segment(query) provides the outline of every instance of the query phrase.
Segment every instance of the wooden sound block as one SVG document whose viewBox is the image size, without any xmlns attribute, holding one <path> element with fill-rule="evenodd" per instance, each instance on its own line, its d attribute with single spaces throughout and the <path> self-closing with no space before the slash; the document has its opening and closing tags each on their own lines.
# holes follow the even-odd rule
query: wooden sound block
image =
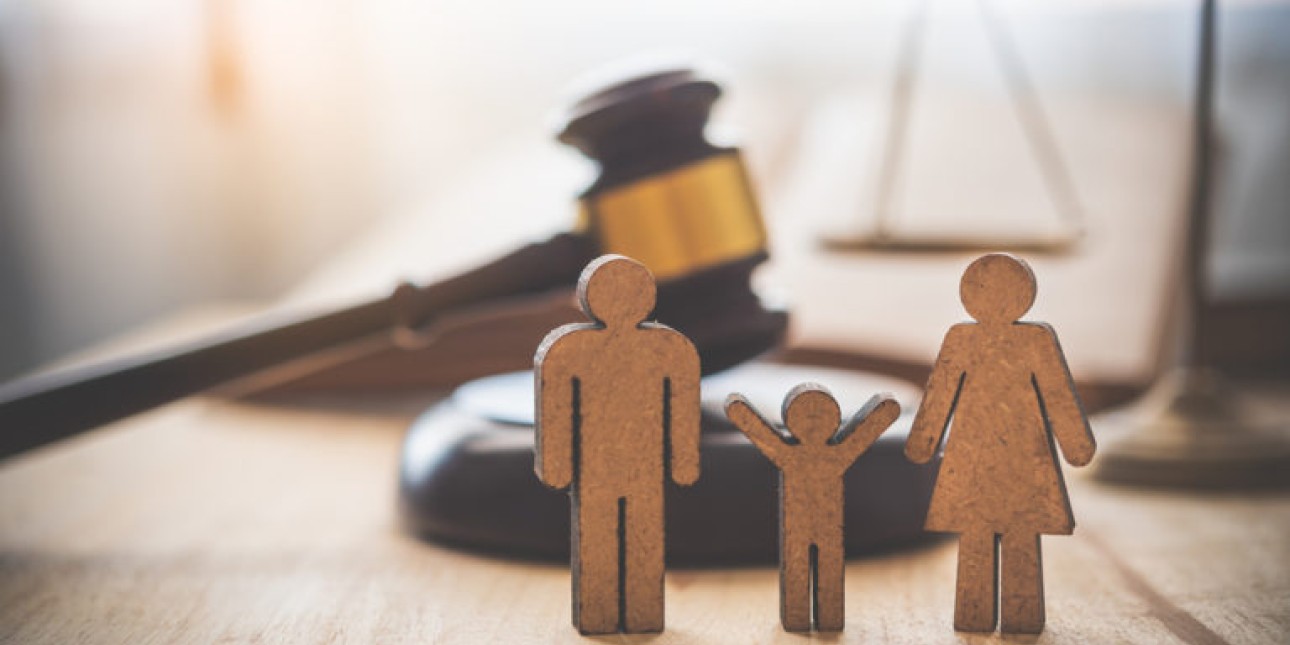
<svg viewBox="0 0 1290 645">
<path fill-rule="evenodd" d="M 406 530 L 427 540 L 508 557 L 566 561 L 569 556 L 569 497 L 542 485 L 533 473 L 532 376 L 524 372 L 484 378 L 462 386 L 449 398 L 426 411 L 411 427 L 404 444 L 400 470 L 400 509 Z M 827 383 L 845 405 L 856 408 L 875 392 L 892 392 L 908 411 L 917 408 L 918 390 L 903 381 L 850 371 L 769 364 L 750 364 L 704 379 L 700 479 L 687 488 L 666 486 L 666 553 L 669 564 L 708 566 L 775 563 L 778 558 L 778 471 L 725 419 L 722 410 L 725 395 L 737 389 L 763 410 L 777 409 L 784 392 L 806 379 Z M 845 552 L 850 556 L 908 547 L 934 537 L 922 529 L 938 464 L 914 465 L 902 453 L 911 418 L 903 415 L 845 474 Z"/>
</svg>

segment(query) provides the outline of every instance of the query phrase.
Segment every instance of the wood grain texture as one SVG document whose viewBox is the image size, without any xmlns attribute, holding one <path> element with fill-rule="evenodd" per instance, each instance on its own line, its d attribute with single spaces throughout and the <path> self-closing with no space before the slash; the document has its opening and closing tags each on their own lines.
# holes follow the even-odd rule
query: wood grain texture
<svg viewBox="0 0 1290 645">
<path fill-rule="evenodd" d="M 795 388 L 785 397 L 782 414 L 790 436 L 785 437 L 741 395 L 731 394 L 726 403 L 726 415 L 780 471 L 780 614 L 782 627 L 789 632 L 835 632 L 844 629 L 845 619 L 843 524 L 844 489 L 842 475 L 899 416 L 900 407 L 891 396 L 875 396 L 840 429 L 841 413 L 836 399 L 822 386 L 808 382 Z"/>
<path fill-rule="evenodd" d="M 954 626 L 961 631 L 993 631 L 997 622 L 1004 633 L 1039 633 L 1045 624 L 1039 534 L 1072 534 L 1074 521 L 1054 442 L 1068 462 L 1079 467 L 1091 461 L 1096 446 L 1053 329 L 1043 323 L 1017 322 L 1033 304 L 1036 292 L 1035 277 L 1026 262 L 1005 254 L 989 254 L 974 261 L 964 273 L 959 290 L 964 307 L 977 322 L 956 325 L 948 332 L 930 376 L 906 446 L 907 456 L 917 463 L 927 462 L 949 433 L 926 524 L 927 530 L 960 533 L 960 558 Z M 1003 614 L 997 612 L 996 594 L 1002 592 Z"/>
<path fill-rule="evenodd" d="M 658 632 L 664 628 L 664 544 L 663 489 L 666 477 L 681 485 L 691 485 L 699 476 L 699 356 L 693 345 L 680 332 L 644 320 L 654 307 L 654 278 L 642 264 L 622 256 L 605 255 L 589 264 L 579 280 L 578 295 L 584 312 L 593 322 L 560 326 L 541 343 L 535 357 L 536 419 L 535 472 L 546 485 L 571 490 L 572 510 L 573 623 L 583 634 Z"/>
</svg>

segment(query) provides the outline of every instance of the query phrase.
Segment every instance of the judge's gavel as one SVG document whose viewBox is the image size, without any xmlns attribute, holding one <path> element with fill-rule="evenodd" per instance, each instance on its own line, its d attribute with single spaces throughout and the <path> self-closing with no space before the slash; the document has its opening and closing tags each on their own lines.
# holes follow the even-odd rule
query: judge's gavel
<svg viewBox="0 0 1290 645">
<path fill-rule="evenodd" d="M 619 253 L 643 261 L 660 281 L 654 318 L 686 333 L 699 349 L 705 374 L 722 370 L 777 346 L 787 325 L 786 314 L 767 310 L 750 288 L 751 271 L 767 258 L 765 230 L 738 149 L 713 146 L 703 132 L 720 87 L 688 69 L 676 69 L 628 79 L 586 96 L 571 107 L 558 138 L 600 163 L 599 177 L 581 196 L 577 229 L 522 248 L 488 264 L 436 284 L 400 287 L 393 296 L 303 320 L 269 320 L 182 347 L 17 380 L 0 387 L 0 459 L 289 362 L 326 355 L 345 356 L 389 346 L 398 334 L 431 326 L 444 316 L 522 296 L 571 287 L 588 261 L 603 253 Z"/>
</svg>

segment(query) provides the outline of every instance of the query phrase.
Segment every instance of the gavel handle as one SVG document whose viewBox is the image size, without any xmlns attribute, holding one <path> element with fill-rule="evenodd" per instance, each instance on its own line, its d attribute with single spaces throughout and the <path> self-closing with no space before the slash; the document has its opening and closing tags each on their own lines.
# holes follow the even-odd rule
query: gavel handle
<svg viewBox="0 0 1290 645">
<path fill-rule="evenodd" d="M 397 297 L 384 298 L 307 319 L 262 321 L 181 347 L 21 379 L 0 386 L 0 460 L 5 458 L 223 384 L 326 351 L 345 348 L 374 349 L 392 344 L 393 331 L 401 325 L 422 325 L 448 313 L 499 298 L 542 292 L 574 283 L 595 252 L 594 245 L 583 235 L 566 233 L 521 249 L 479 268 L 432 285 L 399 290 Z"/>
</svg>

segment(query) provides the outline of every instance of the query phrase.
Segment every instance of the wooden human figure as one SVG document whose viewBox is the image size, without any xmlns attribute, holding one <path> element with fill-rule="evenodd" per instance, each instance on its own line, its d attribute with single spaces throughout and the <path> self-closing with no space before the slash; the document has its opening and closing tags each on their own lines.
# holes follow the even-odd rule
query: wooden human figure
<svg viewBox="0 0 1290 645">
<path fill-rule="evenodd" d="M 965 309 L 978 322 L 953 325 L 946 335 L 906 444 L 906 456 L 920 464 L 932 458 L 948 428 L 948 437 L 925 525 L 927 530 L 960 533 L 954 626 L 958 631 L 993 632 L 996 625 L 996 597 L 1002 594 L 997 624 L 1004 633 L 1040 633 L 1045 623 L 1040 542 L 1040 534 L 1071 534 L 1075 525 L 1052 437 L 1070 465 L 1085 466 L 1094 456 L 1095 443 L 1053 328 L 1043 323 L 1017 322 L 1032 306 L 1036 291 L 1035 278 L 1026 262 L 1005 254 L 989 254 L 974 261 L 963 274 L 959 292 Z"/>
<path fill-rule="evenodd" d="M 664 627 L 664 480 L 668 472 L 676 483 L 689 486 L 699 478 L 700 361 L 696 349 L 684 335 L 664 325 L 644 321 L 656 303 L 654 276 L 641 264 L 624 256 L 605 255 L 588 264 L 577 286 L 581 308 L 595 322 L 566 325 L 551 332 L 538 348 L 535 359 L 536 419 L 535 471 L 543 483 L 554 488 L 571 487 L 572 513 L 571 557 L 574 625 L 584 634 L 661 631 Z"/>
<path fill-rule="evenodd" d="M 785 630 L 794 632 L 843 630 L 844 624 L 843 474 L 899 415 L 900 409 L 895 400 L 885 395 L 875 396 L 840 430 L 840 406 L 823 386 L 807 383 L 792 389 L 783 403 L 782 414 L 790 436 L 783 436 L 740 395 L 731 394 L 726 401 L 726 414 L 780 471 L 780 591 L 781 623 Z"/>
</svg>

